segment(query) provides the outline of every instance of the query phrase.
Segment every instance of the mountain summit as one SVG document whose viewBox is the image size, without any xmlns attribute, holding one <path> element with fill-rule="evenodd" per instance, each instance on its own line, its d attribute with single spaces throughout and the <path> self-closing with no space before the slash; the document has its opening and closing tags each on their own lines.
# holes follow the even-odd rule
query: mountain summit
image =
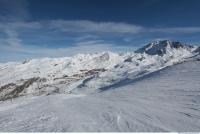
<svg viewBox="0 0 200 134">
<path fill-rule="evenodd" d="M 178 50 L 182 49 L 190 51 L 192 51 L 194 47 L 190 45 L 185 44 L 177 41 L 163 40 L 159 41 L 154 41 L 141 48 L 136 51 L 136 53 L 145 53 L 151 55 L 158 55 L 162 56 L 167 53 L 167 51 L 175 50 L 180 49 Z"/>
</svg>

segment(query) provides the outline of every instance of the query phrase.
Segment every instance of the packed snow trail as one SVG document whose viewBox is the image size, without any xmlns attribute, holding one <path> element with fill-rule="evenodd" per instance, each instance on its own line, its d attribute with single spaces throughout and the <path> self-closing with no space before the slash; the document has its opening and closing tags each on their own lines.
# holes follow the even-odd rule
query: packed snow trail
<svg viewBox="0 0 200 134">
<path fill-rule="evenodd" d="M 26 96 L 15 99 L 13 102 L 9 101 L 0 102 L 0 131 L 3 132 L 76 132 L 82 131 L 87 132 L 93 131 L 94 132 L 102 131 L 106 132 L 115 131 L 119 132 L 121 131 L 136 132 L 136 131 L 143 132 L 153 132 L 157 131 L 162 132 L 168 131 L 173 132 L 200 131 L 200 82 L 199 84 L 200 76 L 200 61 L 192 61 L 175 65 L 150 74 L 145 76 L 140 79 L 135 80 L 122 85 L 118 84 L 118 85 L 104 92 L 86 95 L 59 94 L 44 96 Z"/>
</svg>

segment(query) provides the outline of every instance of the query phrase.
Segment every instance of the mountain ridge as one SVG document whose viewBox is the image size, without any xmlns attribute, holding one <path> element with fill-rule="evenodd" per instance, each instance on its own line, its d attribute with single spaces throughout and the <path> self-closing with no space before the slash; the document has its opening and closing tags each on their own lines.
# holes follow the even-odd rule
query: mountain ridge
<svg viewBox="0 0 200 134">
<path fill-rule="evenodd" d="M 169 66 L 186 61 L 188 57 L 189 58 L 195 55 L 199 55 L 199 48 L 195 46 L 192 46 L 178 42 L 169 41 L 168 39 L 163 41 L 156 41 L 152 42 L 140 49 L 135 52 L 119 53 L 121 54 L 110 52 L 105 52 L 89 54 L 78 54 L 72 57 L 56 58 L 48 58 L 27 60 L 22 62 L 14 63 L 10 63 L 0 64 L 0 100 L 5 100 L 14 97 L 16 97 L 33 94 L 45 95 L 55 93 L 62 93 L 67 94 L 71 93 L 80 94 L 88 94 L 98 92 L 105 87 L 109 87 L 110 86 L 126 79 L 134 79 Z"/>
<path fill-rule="evenodd" d="M 155 40 L 157 41 L 153 41 L 145 46 L 135 51 L 137 53 L 145 53 L 151 55 L 158 55 L 162 56 L 167 53 L 168 50 L 169 52 L 169 49 L 184 49 L 188 50 L 192 52 L 193 51 L 198 47 L 194 46 L 188 44 L 182 43 L 178 41 L 164 40 Z"/>
</svg>

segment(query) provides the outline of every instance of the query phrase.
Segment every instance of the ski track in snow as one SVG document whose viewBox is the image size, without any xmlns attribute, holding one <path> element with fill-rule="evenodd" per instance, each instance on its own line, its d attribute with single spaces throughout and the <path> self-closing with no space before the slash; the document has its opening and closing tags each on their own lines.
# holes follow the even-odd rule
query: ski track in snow
<svg viewBox="0 0 200 134">
<path fill-rule="evenodd" d="M 0 103 L 0 132 L 69 132 L 73 131 L 77 132 L 81 131 L 96 132 L 101 131 L 108 132 L 113 131 L 122 132 L 130 131 L 137 132 L 135 131 L 144 132 L 157 132 L 155 131 L 163 132 L 168 131 L 173 132 L 200 131 L 200 71 L 199 67 L 200 63 L 199 61 L 194 61 L 190 62 L 187 62 L 169 67 L 145 76 L 142 78 L 135 81 L 133 80 L 126 84 L 114 86 L 105 92 L 95 93 L 97 94 L 81 95 L 59 94 L 44 96 L 26 96 L 15 99 L 12 103 L 10 100 Z"/>
</svg>

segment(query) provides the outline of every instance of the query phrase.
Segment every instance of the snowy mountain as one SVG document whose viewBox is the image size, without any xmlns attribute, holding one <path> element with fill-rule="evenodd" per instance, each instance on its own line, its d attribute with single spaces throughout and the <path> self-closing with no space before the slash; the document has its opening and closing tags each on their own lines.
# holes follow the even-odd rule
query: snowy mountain
<svg viewBox="0 0 200 134">
<path fill-rule="evenodd" d="M 165 54 L 169 53 L 173 51 L 178 51 L 176 50 L 180 51 L 183 50 L 181 51 L 186 51 L 187 53 L 187 51 L 191 52 L 195 50 L 196 48 L 197 47 L 193 46 L 181 43 L 182 42 L 178 42 L 167 40 L 163 40 L 161 41 L 155 41 L 150 43 L 142 48 L 137 50 L 136 52 L 139 53 L 145 53 L 151 55 L 161 55 L 161 56 Z"/>
<path fill-rule="evenodd" d="M 155 41 L 134 52 L 120 53 L 107 52 L 88 54 L 79 54 L 72 57 L 34 59 L 21 62 L 13 62 L 0 64 L 0 102 L 0 130 L 5 131 L 191 131 L 199 131 L 200 127 L 194 123 L 200 122 L 199 105 L 199 94 L 198 82 L 200 69 L 198 69 L 199 63 L 199 47 L 187 45 L 179 42 L 165 40 L 163 41 Z M 18 127 L 21 125 L 26 128 L 14 128 L 5 127 L 13 124 L 14 122 Z M 17 114 L 11 117 L 16 121 L 10 121 L 12 112 L 16 107 Z M 35 114 L 29 116 L 30 110 L 30 105 L 34 106 L 33 110 Z M 24 116 L 24 112 L 20 113 L 20 106 L 25 112 L 26 117 L 20 121 L 20 117 Z M 182 74 L 178 73 L 182 73 L 186 76 L 191 76 L 181 81 Z M 190 63 L 193 66 L 190 71 L 189 69 Z M 73 112 L 78 117 L 73 117 Z M 184 84 L 189 87 L 185 89 Z M 191 83 L 184 83 L 189 80 Z M 186 104 L 191 104 L 191 106 L 186 106 Z M 167 108 L 162 108 L 163 104 Z M 187 108 L 183 110 L 182 106 Z M 7 101 L 12 99 L 13 102 Z M 50 123 L 46 124 L 49 119 Z M 33 118 L 34 122 L 30 122 Z M 196 72 L 189 73 L 195 70 Z M 64 105 L 69 109 L 67 110 Z M 183 123 L 181 127 L 180 123 Z M 40 125 L 44 127 L 36 126 Z M 79 120 L 80 122 L 74 121 Z"/>
<path fill-rule="evenodd" d="M 59 58 L 48 58 L 28 60 L 24 61 L 21 63 L 12 63 L 0 64 L 0 80 L 1 84 L 0 89 L 0 100 L 4 100 L 9 99 L 15 97 L 26 95 L 37 95 L 57 93 L 79 93 L 88 94 L 96 92 L 100 92 L 104 90 L 121 81 L 129 79 L 133 79 L 163 68 L 169 66 L 185 61 L 186 58 L 194 56 L 196 53 L 195 49 L 198 50 L 198 48 L 193 46 L 186 45 L 179 42 L 174 42 L 165 40 L 163 41 L 157 41 L 153 42 L 135 52 L 116 54 L 118 53 L 106 52 L 90 54 L 78 54 L 73 57 Z"/>
</svg>

